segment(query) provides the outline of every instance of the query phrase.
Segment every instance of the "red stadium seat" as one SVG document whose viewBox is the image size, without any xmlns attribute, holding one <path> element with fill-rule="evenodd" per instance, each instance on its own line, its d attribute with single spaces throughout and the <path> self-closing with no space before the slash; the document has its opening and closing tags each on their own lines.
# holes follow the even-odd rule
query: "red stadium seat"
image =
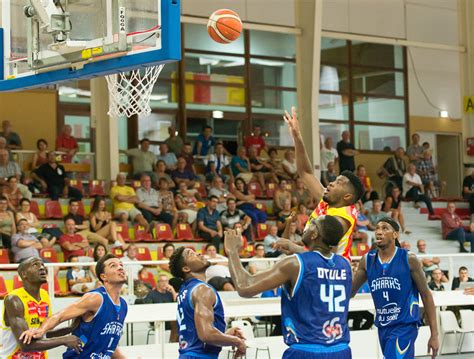
<svg viewBox="0 0 474 359">
<path fill-rule="evenodd" d="M 52 263 L 56 263 L 58 262 L 57 253 L 55 249 L 56 248 L 44 248 L 40 250 L 40 257 L 45 260 Z"/>
<path fill-rule="evenodd" d="M 160 246 L 158 246 L 157 251 L 157 259 L 159 260 L 163 259 L 164 255 L 163 257 L 163 248 Z"/>
<path fill-rule="evenodd" d="M 69 186 L 70 186 L 80 191 L 83 196 L 84 194 L 84 188 L 82 182 L 82 181 L 74 179 L 70 179 L 72 180 L 69 180 Z"/>
<path fill-rule="evenodd" d="M 153 238 L 151 234 L 147 231 L 145 227 L 139 224 L 136 224 L 134 225 L 135 241 L 153 241 Z"/>
<path fill-rule="evenodd" d="M 0 298 L 4 298 L 8 292 L 7 287 L 6 289 L 6 284 L 5 280 L 3 276 L 0 276 Z"/>
<path fill-rule="evenodd" d="M 150 251 L 148 247 L 137 247 L 138 251 L 136 259 L 139 261 L 151 261 L 152 259 Z"/>
<path fill-rule="evenodd" d="M 129 234 L 129 230 L 128 225 L 127 223 L 117 223 L 116 228 L 117 233 L 119 233 L 126 243 L 131 241 Z"/>
<path fill-rule="evenodd" d="M 366 243 L 357 243 L 357 256 L 362 256 L 366 254 L 370 249 L 370 245 L 369 247 Z"/>
<path fill-rule="evenodd" d="M 37 202 L 33 200 L 31 200 L 30 205 L 30 210 L 37 218 L 41 218 L 42 217 L 40 213 L 39 206 Z"/>
<path fill-rule="evenodd" d="M 59 201 L 47 200 L 45 203 L 45 217 L 49 219 L 62 219 L 63 215 L 61 207 Z"/>
<path fill-rule="evenodd" d="M 0 264 L 10 264 L 9 253 L 8 249 L 0 249 Z"/>
<path fill-rule="evenodd" d="M 191 227 L 188 223 L 181 223 L 177 225 L 176 230 L 176 240 L 179 241 L 187 240 L 192 241 L 194 240 L 194 236 Z"/>
<path fill-rule="evenodd" d="M 194 189 L 196 189 L 201 197 L 203 198 L 207 198 L 207 193 L 206 188 L 204 182 L 195 182 Z"/>
<path fill-rule="evenodd" d="M 139 278 L 142 282 L 147 283 L 154 289 L 155 287 L 156 289 L 156 282 L 152 273 L 147 271 L 146 274 L 146 276 L 140 275 Z"/>
<path fill-rule="evenodd" d="M 78 201 L 78 214 L 84 217 L 86 217 L 85 209 L 84 204 L 82 201 Z"/>
<path fill-rule="evenodd" d="M 268 235 L 270 231 L 270 227 L 268 224 L 264 223 L 259 223 L 257 227 L 257 241 L 261 241 Z"/>
<path fill-rule="evenodd" d="M 169 225 L 165 223 L 160 223 L 155 225 L 155 237 L 157 241 L 173 241 L 174 237 L 171 229 Z"/>
<path fill-rule="evenodd" d="M 13 280 L 13 289 L 17 289 L 23 287 L 23 283 L 20 277 L 18 276 L 20 275 L 14 275 Z"/>
<path fill-rule="evenodd" d="M 274 193 L 276 190 L 276 184 L 272 182 L 267 184 L 266 193 L 266 197 L 272 199 L 274 197 Z"/>
<path fill-rule="evenodd" d="M 250 182 L 248 186 L 248 190 L 249 192 L 257 197 L 262 197 L 263 195 L 262 190 L 259 183 L 255 182 Z"/>
<path fill-rule="evenodd" d="M 255 207 L 259 210 L 263 211 L 263 212 L 267 213 L 267 207 L 265 203 L 261 202 L 257 202 L 256 204 L 255 202 Z"/>
<path fill-rule="evenodd" d="M 89 195 L 90 197 L 99 196 L 106 196 L 105 189 L 105 182 L 101 180 L 93 180 L 89 182 Z"/>
<path fill-rule="evenodd" d="M 120 258 L 124 256 L 124 252 L 122 248 L 120 247 L 115 247 L 111 249 L 111 253 L 117 257 Z"/>
</svg>

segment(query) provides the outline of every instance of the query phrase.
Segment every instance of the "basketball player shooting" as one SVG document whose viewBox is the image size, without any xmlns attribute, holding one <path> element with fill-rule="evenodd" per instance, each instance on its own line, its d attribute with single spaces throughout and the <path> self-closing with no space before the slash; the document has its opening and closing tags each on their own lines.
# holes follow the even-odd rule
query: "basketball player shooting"
<svg viewBox="0 0 474 359">
<path fill-rule="evenodd" d="M 419 294 L 423 302 L 431 334 L 428 344 L 428 352 L 435 358 L 439 349 L 438 331 L 436 319 L 436 311 L 432 295 L 427 285 L 426 279 L 420 263 L 416 256 L 397 246 L 396 242 L 400 235 L 398 223 L 389 217 L 380 219 L 375 228 L 376 244 L 377 248 L 369 252 L 362 258 L 354 278 L 351 297 L 355 295 L 363 283 L 368 280 L 369 286 L 376 310 L 375 323 L 378 329 L 379 341 L 385 359 L 414 358 L 415 346 L 420 321 L 419 302 Z"/>
<path fill-rule="evenodd" d="M 300 129 L 295 107 L 291 107 L 291 115 L 285 111 L 284 119 L 288 126 L 295 144 L 295 153 L 297 170 L 298 174 L 312 195 L 319 204 L 312 213 L 306 225 L 308 226 L 311 220 L 323 215 L 331 215 L 336 217 L 342 224 L 344 231 L 344 235 L 339 244 L 336 252 L 350 261 L 350 252 L 352 245 L 352 235 L 355 227 L 357 216 L 357 210 L 354 205 L 362 196 L 364 192 L 363 187 L 358 177 L 349 171 L 343 171 L 334 182 L 331 182 L 326 189 L 314 174 L 312 166 L 306 151 Z M 295 244 L 287 240 L 282 239 L 276 243 L 276 248 L 287 253 L 296 253 L 304 251 L 304 247 Z"/>
<path fill-rule="evenodd" d="M 117 347 L 122 333 L 123 325 L 127 312 L 127 303 L 120 295 L 121 289 L 127 281 L 127 277 L 121 261 L 111 254 L 107 254 L 96 263 L 96 273 L 103 286 L 86 293 L 81 299 L 44 321 L 38 329 L 29 329 L 21 334 L 20 339 L 26 345 L 30 344 L 33 338 L 40 338 L 61 323 L 69 320 L 78 319 L 79 323 L 72 333 L 82 341 L 82 350 L 79 354 L 75 351 L 69 349 L 63 354 L 63 358 L 84 358 L 120 359 L 125 358 Z"/>
<path fill-rule="evenodd" d="M 283 359 L 351 359 L 351 350 L 349 346 L 349 330 L 347 322 L 352 276 L 350 263 L 342 257 L 333 253 L 344 233 L 343 227 L 336 217 L 327 215 L 312 219 L 301 238 L 310 251 L 286 257 L 278 262 L 269 270 L 253 275 L 249 274 L 244 268 L 240 260 L 241 234 L 235 230 L 225 231 L 225 248 L 229 258 L 229 267 L 234 285 L 239 294 L 244 297 L 252 297 L 262 292 L 282 286 L 281 308 L 283 339 L 289 347 L 284 353 Z"/>
</svg>

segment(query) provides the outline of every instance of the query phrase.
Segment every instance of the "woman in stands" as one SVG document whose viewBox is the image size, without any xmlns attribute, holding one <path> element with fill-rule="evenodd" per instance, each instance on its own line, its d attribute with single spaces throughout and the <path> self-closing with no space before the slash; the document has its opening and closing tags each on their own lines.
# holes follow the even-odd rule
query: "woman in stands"
<svg viewBox="0 0 474 359">
<path fill-rule="evenodd" d="M 284 204 L 286 201 L 290 201 L 290 205 L 291 205 L 292 195 L 288 188 L 287 189 L 288 183 L 288 181 L 282 179 L 279 185 L 274 194 L 274 198 L 273 209 L 274 214 L 278 216 L 279 212 L 281 212 L 284 208 Z"/>
<path fill-rule="evenodd" d="M 111 244 L 115 247 L 122 247 L 125 251 L 128 246 L 125 242 L 121 235 L 117 231 L 117 227 L 116 223 L 112 219 L 112 214 L 106 210 L 106 202 L 103 197 L 97 196 L 94 200 L 89 218 L 90 222 L 90 230 L 95 233 L 101 236 L 106 238 L 114 244 Z"/>
<path fill-rule="evenodd" d="M 383 204 L 383 211 L 388 213 L 391 217 L 399 223 L 401 228 L 402 232 L 406 234 L 412 233 L 406 229 L 405 224 L 404 216 L 402 212 L 402 201 L 400 188 L 396 187 L 392 187 L 391 194 L 387 196 Z"/>
<path fill-rule="evenodd" d="M 39 139 L 36 144 L 37 150 L 33 156 L 32 167 L 32 169 L 35 169 L 43 164 L 48 162 L 47 156 L 48 150 L 48 144 L 46 140 L 44 139 Z"/>
<path fill-rule="evenodd" d="M 265 223 L 267 219 L 266 213 L 256 208 L 255 205 L 256 200 L 255 195 L 248 192 L 247 186 L 242 178 L 237 178 L 235 181 L 235 187 L 232 193 L 237 199 L 237 208 L 241 209 L 242 211 L 252 219 L 252 222 L 255 226 L 259 223 Z"/>
<path fill-rule="evenodd" d="M 108 253 L 108 251 L 106 247 L 102 244 L 99 243 L 94 246 L 93 254 L 94 262 L 97 262 Z M 101 283 L 98 280 L 95 269 L 96 265 L 94 264 L 89 267 L 89 270 L 91 275 L 93 279 L 97 281 L 97 283 Z"/>
<path fill-rule="evenodd" d="M 53 246 L 56 242 L 57 238 L 53 236 L 48 233 L 40 233 L 39 230 L 41 228 L 41 224 L 36 216 L 30 209 L 31 204 L 30 200 L 26 198 L 22 198 L 20 201 L 20 210 L 16 214 L 16 222 L 22 219 L 26 219 L 28 226 L 27 233 L 31 234 L 40 240 L 45 248 L 49 248 Z"/>
<path fill-rule="evenodd" d="M 11 238 L 16 232 L 16 227 L 15 223 L 14 214 L 10 211 L 8 211 L 8 201 L 6 197 L 0 194 L 0 234 L 3 247 L 7 249 L 11 249 Z"/>
<path fill-rule="evenodd" d="M 283 208 L 279 213 L 277 217 L 277 221 L 276 224 L 278 228 L 278 234 L 280 237 L 285 229 L 287 223 L 287 219 L 291 216 L 292 212 L 291 203 L 291 197 L 290 199 L 286 199 L 283 203 Z"/>
<path fill-rule="evenodd" d="M 164 245 L 162 250 L 163 254 L 163 258 L 159 259 L 160 260 L 167 261 L 167 263 L 165 264 L 159 264 L 158 267 L 158 275 L 163 275 L 161 274 L 168 276 L 168 278 L 172 278 L 172 274 L 170 272 L 169 265 L 169 261 L 171 257 L 175 251 L 175 247 L 172 243 L 168 243 Z"/>
<path fill-rule="evenodd" d="M 186 182 L 179 182 L 179 190 L 175 198 L 176 206 L 178 210 L 178 223 L 184 223 L 186 222 L 190 224 L 194 223 L 196 219 L 198 210 L 197 205 L 198 199 L 195 192 L 188 190 Z"/>
<path fill-rule="evenodd" d="M 26 198 L 30 199 L 32 198 L 32 194 L 25 185 L 21 184 L 16 176 L 10 176 L 7 181 L 8 181 L 7 185 L 3 187 L 3 195 L 7 198 L 9 210 L 16 212 L 19 207 L 19 203 L 22 198 Z"/>
</svg>

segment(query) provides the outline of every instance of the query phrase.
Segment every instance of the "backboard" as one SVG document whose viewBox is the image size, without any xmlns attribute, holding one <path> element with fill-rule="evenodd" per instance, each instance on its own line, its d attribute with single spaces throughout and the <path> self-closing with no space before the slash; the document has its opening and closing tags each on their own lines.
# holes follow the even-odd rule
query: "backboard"
<svg viewBox="0 0 474 359">
<path fill-rule="evenodd" d="M 142 67 L 180 60 L 181 52 L 180 17 L 180 0 L 0 0 L 0 91 L 9 91 L 39 87 L 67 80 L 92 78 L 130 70 Z"/>
</svg>

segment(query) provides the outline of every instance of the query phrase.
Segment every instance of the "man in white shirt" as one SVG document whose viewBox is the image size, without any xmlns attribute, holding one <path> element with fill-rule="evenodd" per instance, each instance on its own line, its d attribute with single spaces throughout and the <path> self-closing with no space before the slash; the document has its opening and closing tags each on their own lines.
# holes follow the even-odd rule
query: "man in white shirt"
<svg viewBox="0 0 474 359">
<path fill-rule="evenodd" d="M 434 214 L 434 212 L 431 201 L 424 193 L 424 187 L 422 183 L 421 177 L 416 173 L 416 166 L 413 164 L 409 164 L 407 173 L 404 174 L 403 181 L 403 197 L 407 200 L 412 200 L 416 203 L 422 200 L 426 205 L 430 214 Z"/>
<path fill-rule="evenodd" d="M 333 141 L 332 137 L 327 137 L 324 142 L 324 146 L 321 150 L 320 158 L 321 162 L 320 167 L 321 165 L 321 177 L 323 177 L 324 172 L 327 172 L 328 168 L 328 163 L 332 161 L 335 165 L 336 163 L 338 158 L 338 154 L 337 150 L 333 147 Z"/>
<path fill-rule="evenodd" d="M 218 291 L 235 291 L 231 277 L 227 262 L 225 263 L 221 263 L 213 264 L 209 267 L 207 269 L 205 273 L 207 283 L 212 286 Z M 227 259 L 227 258 L 217 253 L 217 249 L 215 245 L 211 243 L 206 246 L 206 253 L 205 258 L 212 260 L 212 259 L 217 260 Z"/>
<path fill-rule="evenodd" d="M 131 244 L 128 248 L 126 254 L 121 259 L 121 261 L 125 263 L 128 262 L 134 262 L 138 261 L 137 258 L 138 252 L 138 248 L 135 244 Z M 143 267 L 141 264 L 131 264 L 127 265 L 126 263 L 126 269 L 128 274 L 128 266 L 132 266 L 132 277 L 134 280 L 138 280 L 138 275 L 140 271 Z"/>
<path fill-rule="evenodd" d="M 276 225 L 272 225 L 270 228 L 270 232 L 264 239 L 264 243 L 263 241 L 265 252 L 265 257 L 277 257 L 281 255 L 281 252 L 273 248 L 273 245 L 280 239 L 277 235 L 278 231 L 278 227 Z"/>
<path fill-rule="evenodd" d="M 258 273 L 263 272 L 267 270 L 271 267 L 271 263 L 268 261 L 262 261 L 258 260 L 260 261 L 251 261 L 250 260 L 248 269 L 250 274 L 254 275 Z M 260 243 L 255 246 L 255 254 L 253 258 L 259 259 L 260 258 L 265 258 L 265 252 L 264 245 Z"/>
</svg>

